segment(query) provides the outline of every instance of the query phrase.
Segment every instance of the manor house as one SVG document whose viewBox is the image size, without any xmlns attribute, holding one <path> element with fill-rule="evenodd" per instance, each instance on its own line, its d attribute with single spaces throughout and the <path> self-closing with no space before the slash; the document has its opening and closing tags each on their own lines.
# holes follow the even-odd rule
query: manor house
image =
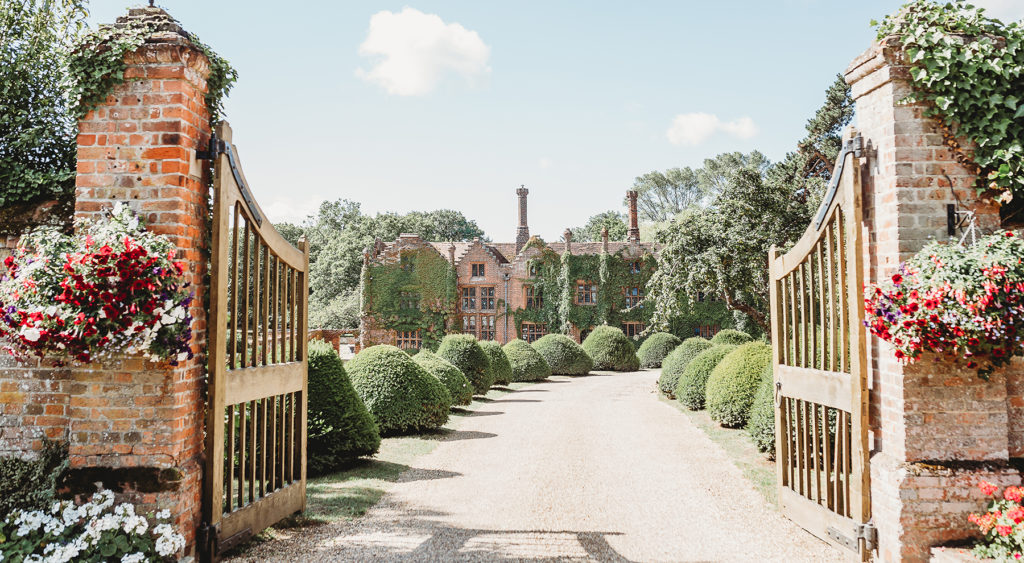
<svg viewBox="0 0 1024 563">
<path fill-rule="evenodd" d="M 646 283 L 655 268 L 656 244 L 640 241 L 637 214 L 637 193 L 629 190 L 629 227 L 625 241 L 610 241 L 606 228 L 600 242 L 572 242 L 572 233 L 566 229 L 563 242 L 546 243 L 538 237 L 530 237 L 527 215 L 528 188 L 517 189 L 519 221 L 514 242 L 491 243 L 477 239 L 470 242 L 425 241 L 415 234 L 403 234 L 393 242 L 378 241 L 364 252 L 360 348 L 383 343 L 409 349 L 435 345 L 446 333 L 461 332 L 504 343 L 518 337 L 531 342 L 549 332 L 564 332 L 581 342 L 595 325 L 608 323 L 620 327 L 629 337 L 641 334 L 651 313 L 641 305 Z"/>
</svg>

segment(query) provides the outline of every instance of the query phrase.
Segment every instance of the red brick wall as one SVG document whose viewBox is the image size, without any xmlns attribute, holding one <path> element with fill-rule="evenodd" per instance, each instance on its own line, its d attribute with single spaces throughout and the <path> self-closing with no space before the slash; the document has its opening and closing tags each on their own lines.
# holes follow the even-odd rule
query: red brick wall
<svg viewBox="0 0 1024 563">
<path fill-rule="evenodd" d="M 984 507 L 975 485 L 981 477 L 1001 483 L 1019 483 L 1019 474 L 1008 465 L 1011 443 L 1014 456 L 1022 451 L 1021 370 L 1018 366 L 983 382 L 973 373 L 927 359 L 908 367 L 898 362 L 888 344 L 872 338 L 869 343 L 870 423 L 873 440 L 871 471 L 872 514 L 879 531 L 881 560 L 925 561 L 932 545 L 970 536 L 973 531 L 966 519 L 969 512 Z M 923 106 L 899 103 L 910 91 L 909 76 L 900 51 L 890 42 L 874 45 L 852 63 L 845 75 L 856 101 L 857 125 L 867 147 L 863 168 L 865 279 L 871 282 L 889 277 L 898 266 L 932 239 L 946 240 L 946 204 L 954 202 L 947 175 L 960 199 L 978 214 L 978 227 L 987 232 L 998 227 L 998 207 L 978 199 L 973 189 L 975 177 L 955 160 L 934 120 L 923 118 Z"/>
</svg>

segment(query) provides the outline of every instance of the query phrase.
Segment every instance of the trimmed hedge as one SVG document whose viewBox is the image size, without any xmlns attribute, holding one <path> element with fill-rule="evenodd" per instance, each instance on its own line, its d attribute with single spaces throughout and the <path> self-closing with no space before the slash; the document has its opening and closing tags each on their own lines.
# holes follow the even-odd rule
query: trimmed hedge
<svg viewBox="0 0 1024 563">
<path fill-rule="evenodd" d="M 427 349 L 422 349 L 413 357 L 414 361 L 422 367 L 429 373 L 440 380 L 448 390 L 452 398 L 453 405 L 468 405 L 472 403 L 473 389 L 469 381 L 460 369 L 451 363 L 435 354 Z"/>
<path fill-rule="evenodd" d="M 603 325 L 594 328 L 584 341 L 582 347 L 593 361 L 595 370 L 623 371 L 637 371 L 639 367 L 639 360 L 636 354 L 636 349 L 628 337 L 617 327 Z"/>
<path fill-rule="evenodd" d="M 382 435 L 436 429 L 447 422 L 452 401 L 449 392 L 437 378 L 431 375 L 399 348 L 388 345 L 375 345 L 361 351 L 345 365 L 353 386 L 376 421 Z"/>
<path fill-rule="evenodd" d="M 691 361 L 701 352 L 714 346 L 711 342 L 701 337 L 691 337 L 681 342 L 663 361 L 661 367 L 662 371 L 658 381 L 659 390 L 670 398 L 675 398 L 675 391 L 680 377 Z"/>
<path fill-rule="evenodd" d="M 488 356 L 490 362 L 491 374 L 493 382 L 492 385 L 507 385 L 511 382 L 512 372 L 512 367 L 503 349 L 501 344 L 495 341 L 479 341 L 481 347 Z"/>
<path fill-rule="evenodd" d="M 728 344 L 715 345 L 700 353 L 691 360 L 680 376 L 675 392 L 676 400 L 690 410 L 702 410 L 705 406 L 705 393 L 707 382 L 712 372 L 718 364 L 726 355 L 734 350 L 736 346 Z"/>
<path fill-rule="evenodd" d="M 551 370 L 544 357 L 525 341 L 518 339 L 514 339 L 504 345 L 503 350 L 508 358 L 512 368 L 511 380 L 515 382 L 534 381 L 543 380 L 551 375 Z"/>
<path fill-rule="evenodd" d="M 763 342 L 749 342 L 738 347 L 722 359 L 712 372 L 707 382 L 706 393 L 706 405 L 709 415 L 725 427 L 741 427 L 747 424 L 752 406 L 760 385 L 765 368 L 771 361 L 771 347 Z"/>
<path fill-rule="evenodd" d="M 48 510 L 56 498 L 56 490 L 61 477 L 69 467 L 67 443 L 52 441 L 44 437 L 39 455 L 34 459 L 24 459 L 17 457 L 0 457 L 0 519 L 17 509 L 28 511 L 35 510 Z"/>
<path fill-rule="evenodd" d="M 542 356 L 548 364 L 552 374 L 567 375 L 584 375 L 590 372 L 594 363 L 581 346 L 564 334 L 547 334 L 531 344 L 534 349 Z"/>
<path fill-rule="evenodd" d="M 473 387 L 474 394 L 481 395 L 485 394 L 493 384 L 489 359 L 474 336 L 466 334 L 452 334 L 444 337 L 436 353 L 440 357 L 451 363 L 461 370 Z"/>
<path fill-rule="evenodd" d="M 740 345 L 753 341 L 752 337 L 748 334 L 734 329 L 725 329 L 716 333 L 714 337 L 710 340 L 714 344 L 725 344 Z"/>
<path fill-rule="evenodd" d="M 658 368 L 662 366 L 664 360 L 675 348 L 681 344 L 681 339 L 671 333 L 657 332 L 649 336 L 638 349 L 637 354 L 641 368 Z"/>
<path fill-rule="evenodd" d="M 770 362 L 763 373 L 760 385 L 751 410 L 747 429 L 760 452 L 767 454 L 769 459 L 775 459 L 775 409 L 772 366 Z"/>
<path fill-rule="evenodd" d="M 381 440 L 377 425 L 353 387 L 343 367 L 343 362 L 331 345 L 321 340 L 314 340 L 309 343 L 308 356 L 308 401 L 307 466 L 310 475 L 318 475 L 339 469 L 359 457 L 374 455 L 379 449 Z"/>
</svg>

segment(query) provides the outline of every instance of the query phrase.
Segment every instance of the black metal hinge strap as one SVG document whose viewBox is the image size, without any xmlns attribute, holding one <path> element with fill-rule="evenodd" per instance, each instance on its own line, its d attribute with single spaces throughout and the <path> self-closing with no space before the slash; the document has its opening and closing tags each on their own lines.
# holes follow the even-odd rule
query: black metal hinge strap
<svg viewBox="0 0 1024 563">
<path fill-rule="evenodd" d="M 858 157 L 861 156 L 863 148 L 863 140 L 862 136 L 858 134 L 845 143 L 837 159 L 835 170 L 829 181 L 828 187 L 815 222 L 815 229 L 820 229 L 821 225 L 824 220 L 831 205 L 835 198 L 845 165 L 846 156 L 851 153 Z"/>
<path fill-rule="evenodd" d="M 262 226 L 263 218 L 257 207 L 249 189 L 241 173 L 231 144 L 217 138 L 216 134 L 212 134 L 210 140 L 209 149 L 205 151 L 197 151 L 196 158 L 203 160 L 212 160 L 221 154 L 226 154 L 228 158 L 231 171 L 236 184 L 251 215 L 258 226 Z"/>
</svg>

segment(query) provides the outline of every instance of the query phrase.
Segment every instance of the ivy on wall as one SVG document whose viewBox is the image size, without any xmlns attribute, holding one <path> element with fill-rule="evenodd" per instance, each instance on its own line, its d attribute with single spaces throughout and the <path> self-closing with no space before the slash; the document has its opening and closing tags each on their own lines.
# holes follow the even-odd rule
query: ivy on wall
<svg viewBox="0 0 1024 563">
<path fill-rule="evenodd" d="M 914 90 L 907 101 L 926 101 L 925 114 L 940 119 L 947 145 L 953 149 L 961 161 L 979 175 L 977 187 L 979 192 L 994 190 L 996 200 L 1004 204 L 1013 201 L 1018 208 L 1024 196 L 1024 53 L 1024 26 L 1017 22 L 1006 24 L 986 16 L 983 10 L 961 1 L 939 3 L 929 0 L 912 0 L 877 25 L 879 40 L 895 34 L 906 53 Z M 956 139 L 963 137 L 974 145 L 970 150 L 964 150 Z"/>
<path fill-rule="evenodd" d="M 457 279 L 454 267 L 435 251 L 426 247 L 401 251 L 400 263 L 374 264 L 364 265 L 362 275 L 362 310 L 365 315 L 372 316 L 382 329 L 401 331 L 420 331 L 424 348 L 435 350 L 446 333 L 448 319 L 455 316 L 457 301 Z M 415 295 L 418 301 L 418 307 L 408 307 L 410 295 Z"/>
<path fill-rule="evenodd" d="M 543 293 L 543 306 L 537 309 L 527 309 L 521 308 L 511 311 L 518 334 L 523 322 L 545 323 L 552 332 L 568 333 L 573 326 L 582 330 L 605 324 L 618 326 L 625 322 L 635 322 L 648 323 L 653 309 L 642 302 L 634 307 L 626 307 L 625 287 L 645 287 L 656 267 L 656 260 L 649 252 L 636 259 L 626 257 L 621 250 L 613 254 L 582 255 L 564 254 L 560 255 L 543 246 L 542 253 L 533 259 L 537 273 L 531 283 Z M 580 305 L 575 302 L 578 279 L 598 284 L 597 301 L 594 305 Z M 641 262 L 640 273 L 632 273 L 630 264 L 635 261 Z"/>
</svg>

